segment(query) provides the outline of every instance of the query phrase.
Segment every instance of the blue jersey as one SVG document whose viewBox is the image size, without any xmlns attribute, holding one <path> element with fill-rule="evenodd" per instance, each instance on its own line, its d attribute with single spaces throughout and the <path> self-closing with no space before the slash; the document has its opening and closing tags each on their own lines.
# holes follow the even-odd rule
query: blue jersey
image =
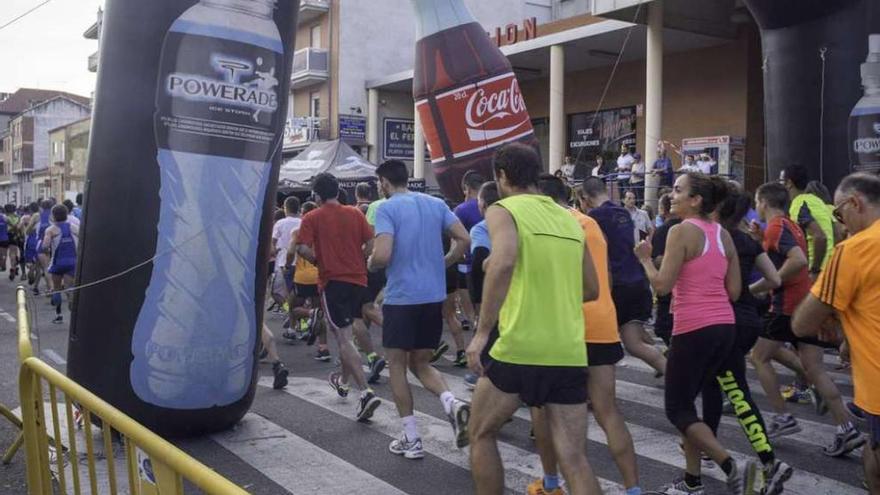
<svg viewBox="0 0 880 495">
<path fill-rule="evenodd" d="M 72 233 L 70 224 L 66 222 L 56 224 L 60 231 L 60 235 L 54 237 L 52 241 L 51 252 L 51 265 L 56 266 L 73 267 L 76 263 L 76 244 Z"/>
<path fill-rule="evenodd" d="M 0 242 L 9 242 L 9 234 L 8 229 L 7 218 L 4 214 L 0 214 Z"/>
<path fill-rule="evenodd" d="M 37 235 L 39 241 L 41 241 L 44 237 L 46 229 L 51 225 L 50 220 L 50 214 L 51 214 L 49 210 L 40 210 L 40 218 Z"/>
</svg>

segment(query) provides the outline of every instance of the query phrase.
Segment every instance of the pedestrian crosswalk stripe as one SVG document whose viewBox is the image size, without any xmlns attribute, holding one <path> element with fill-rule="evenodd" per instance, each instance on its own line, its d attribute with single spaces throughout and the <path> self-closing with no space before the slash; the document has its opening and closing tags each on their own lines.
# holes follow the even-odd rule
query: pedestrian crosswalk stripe
<svg viewBox="0 0 880 495">
<path fill-rule="evenodd" d="M 679 436 L 628 422 L 626 422 L 635 443 L 635 451 L 638 456 L 666 464 L 681 470 L 684 465 L 684 458 L 678 449 Z M 792 478 L 785 487 L 793 493 L 808 493 L 812 495 L 835 495 L 862 494 L 863 490 L 839 481 L 813 473 L 796 469 Z M 617 397 L 649 407 L 662 410 L 663 404 L 662 390 L 644 386 L 617 379 Z M 836 430 L 833 426 L 803 421 L 805 431 L 786 438 L 796 438 L 805 443 L 821 447 L 823 439 L 829 441 Z M 461 377 L 440 371 L 455 397 L 468 397 L 469 393 Z M 607 440 L 603 432 L 591 414 L 587 437 L 592 441 L 607 445 Z M 747 455 L 727 449 L 731 455 L 739 461 L 755 457 L 750 451 Z M 740 426 L 734 418 L 722 417 L 722 422 L 739 432 Z M 707 476 L 724 481 L 724 476 L 720 469 L 704 471 Z M 530 415 L 526 409 L 519 409 L 514 416 L 520 419 L 530 422 Z M 819 427 L 830 436 L 813 439 L 817 435 Z M 416 378 L 410 373 L 409 378 L 412 385 L 421 387 Z M 387 378 L 389 372 L 385 370 L 381 374 Z M 622 389 L 627 397 L 621 397 Z"/>
<path fill-rule="evenodd" d="M 470 470 L 468 451 L 455 448 L 452 429 L 449 422 L 415 410 L 419 429 L 425 451 L 449 463 Z M 325 381 L 313 378 L 305 378 L 295 377 L 282 392 L 284 392 L 354 421 L 356 398 L 340 399 L 330 390 Z M 498 447 L 505 466 L 505 484 L 508 488 L 517 492 L 523 492 L 528 483 L 543 475 L 539 457 L 533 453 L 499 440 Z M 370 428 L 388 436 L 390 440 L 399 436 L 402 430 L 400 421 L 393 403 L 385 400 L 383 405 L 377 409 Z M 608 495 L 620 494 L 624 491 L 620 485 L 611 481 L 599 479 L 603 490 Z M 273 379 L 263 376 L 258 383 L 265 387 L 271 387 Z M 393 455 L 387 451 L 382 454 Z"/>
<path fill-rule="evenodd" d="M 355 493 L 363 495 L 405 495 L 405 493 L 381 479 L 324 450 L 305 439 L 257 414 L 247 413 L 241 422 L 233 429 L 211 435 L 213 440 L 270 479 L 294 495 L 321 493 L 332 480 L 332 491 L 336 493 Z"/>
</svg>

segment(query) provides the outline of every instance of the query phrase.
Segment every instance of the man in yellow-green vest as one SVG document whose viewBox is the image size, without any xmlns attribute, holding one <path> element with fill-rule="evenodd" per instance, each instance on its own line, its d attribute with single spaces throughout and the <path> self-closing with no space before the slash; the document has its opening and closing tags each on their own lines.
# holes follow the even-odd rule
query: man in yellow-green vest
<svg viewBox="0 0 880 495">
<path fill-rule="evenodd" d="M 537 183 L 541 169 L 540 159 L 533 148 L 515 142 L 500 148 L 493 159 L 495 179 L 502 199 L 485 211 L 492 249 L 485 275 L 482 302 L 477 332 L 467 350 L 468 365 L 480 376 L 473 395 L 470 422 L 471 465 L 477 493 L 502 493 L 504 489 L 503 469 L 496 442 L 497 433 L 523 402 L 532 408 L 542 408 L 547 418 L 561 470 L 571 495 L 602 493 L 586 458 L 585 443 L 587 422 L 586 351 L 583 342 L 583 302 L 598 298 L 598 278 L 580 226 L 568 212 L 538 190 Z M 500 334 L 490 351 L 490 360 L 484 368 L 479 356 L 496 321 Z"/>
<path fill-rule="evenodd" d="M 806 236 L 808 251 L 808 259 L 810 276 L 814 281 L 831 256 L 834 244 L 832 208 L 820 198 L 814 194 L 805 192 L 809 179 L 807 171 L 802 165 L 789 165 L 780 173 L 780 180 L 788 191 L 790 200 L 789 211 L 789 217 L 798 224 Z"/>
</svg>

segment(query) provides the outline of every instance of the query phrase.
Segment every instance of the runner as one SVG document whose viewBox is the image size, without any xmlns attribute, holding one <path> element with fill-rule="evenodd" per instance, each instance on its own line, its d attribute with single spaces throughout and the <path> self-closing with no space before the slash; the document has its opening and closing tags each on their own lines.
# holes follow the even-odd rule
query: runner
<svg viewBox="0 0 880 495">
<path fill-rule="evenodd" d="M 605 183 L 598 178 L 590 177 L 583 182 L 581 200 L 590 217 L 597 221 L 607 240 L 612 284 L 611 290 L 617 313 L 617 321 L 622 342 L 627 352 L 645 362 L 654 369 L 658 378 L 665 373 L 666 359 L 657 348 L 650 344 L 650 338 L 645 331 L 644 324 L 650 319 L 652 310 L 652 296 L 646 277 L 633 251 L 636 239 L 635 228 L 629 212 L 624 208 L 609 200 Z"/>
<path fill-rule="evenodd" d="M 657 228 L 652 238 L 652 248 L 655 266 L 658 268 L 661 266 L 669 230 L 676 225 L 680 224 L 682 220 L 671 212 L 671 194 L 664 194 L 658 201 L 659 207 L 666 212 L 666 219 L 663 224 Z M 673 323 L 673 316 L 671 310 L 671 302 L 672 298 L 671 294 L 660 295 L 656 295 L 657 306 L 654 327 L 654 331 L 655 335 L 663 340 L 667 347 L 669 346 L 672 333 Z"/>
<path fill-rule="evenodd" d="M 795 346 L 808 380 L 814 385 L 819 405 L 818 411 L 821 415 L 829 408 L 838 427 L 838 432 L 831 444 L 822 450 L 827 455 L 836 457 L 845 455 L 861 445 L 864 440 L 851 421 L 838 389 L 825 372 L 823 362 L 823 349 L 837 346 L 812 337 L 800 338 L 794 335 L 791 328 L 791 317 L 796 307 L 808 294 L 811 284 L 807 269 L 806 242 L 803 233 L 786 215 L 787 191 L 780 183 L 768 183 L 760 187 L 756 193 L 757 210 L 762 219 L 767 221 L 767 229 L 763 232 L 752 223 L 754 235 L 763 237 L 763 246 L 779 272 L 783 285 L 772 291 L 772 303 L 763 333 L 759 338 L 752 355 L 753 362 L 771 406 L 776 414 L 768 428 L 770 438 L 796 433 L 802 429 L 797 421 L 788 411 L 779 390 L 778 379 L 770 361 L 776 350 L 786 342 Z M 766 289 L 766 281 L 760 280 L 752 285 L 751 290 L 756 292 Z"/>
<path fill-rule="evenodd" d="M 318 267 L 323 309 L 326 320 L 338 344 L 338 349 L 343 371 L 330 374 L 330 384 L 340 397 L 347 397 L 349 390 L 348 379 L 353 378 L 361 393 L 356 415 L 358 421 L 367 421 L 382 402 L 367 384 L 357 351 L 352 342 L 353 324 L 363 325 L 360 312 L 366 280 L 366 267 L 364 261 L 364 252 L 369 252 L 372 244 L 372 231 L 360 211 L 355 208 L 341 205 L 337 199 L 340 191 L 336 177 L 323 172 L 313 178 L 313 190 L 319 207 L 304 217 L 297 236 L 297 254 Z"/>
<path fill-rule="evenodd" d="M 35 295 L 39 295 L 39 281 L 45 278 L 47 290 L 51 290 L 51 286 L 47 272 L 49 261 L 48 251 L 45 246 L 41 245 L 45 232 L 51 224 L 51 211 L 54 203 L 50 200 L 43 200 L 39 206 L 38 215 L 34 214 L 31 215 L 29 230 L 35 230 L 36 234 L 36 252 L 35 275 L 36 284 L 33 289 Z"/>
<path fill-rule="evenodd" d="M 362 213 L 366 214 L 373 197 L 373 189 L 369 183 L 361 182 L 356 185 L 355 192 L 356 206 Z"/>
<path fill-rule="evenodd" d="M 469 284 L 470 298 L 476 311 L 479 311 L 479 307 L 482 301 L 482 296 L 485 272 L 484 266 L 490 254 L 491 244 L 487 224 L 484 218 L 470 230 L 471 242 L 472 268 L 469 274 Z M 485 213 L 488 208 L 500 199 L 496 183 L 492 180 L 483 184 L 478 195 L 478 204 L 481 213 L 485 218 Z M 481 355 L 481 360 L 484 365 L 488 364 L 490 350 L 498 335 L 497 324 L 492 330 L 488 341 Z M 475 388 L 479 375 L 468 371 L 465 375 L 464 380 L 466 387 L 471 390 Z"/>
<path fill-rule="evenodd" d="M 444 267 L 451 266 L 461 258 L 469 243 L 467 232 L 442 200 L 407 190 L 408 172 L 404 162 L 393 160 L 384 162 L 376 169 L 381 189 L 389 199 L 377 210 L 374 249 L 368 263 L 371 270 L 386 267 L 387 282 L 383 313 L 384 317 L 383 344 L 390 362 L 390 381 L 395 403 L 403 424 L 403 434 L 389 445 L 390 452 L 412 459 L 422 458 L 424 453 L 413 410 L 413 398 L 407 379 L 407 366 L 428 391 L 438 396 L 453 428 L 456 446 L 461 449 L 468 444 L 467 424 L 470 406 L 454 397 L 442 376 L 429 362 L 442 334 L 442 306 L 444 298 Z M 448 231 L 453 241 L 449 253 L 443 253 L 441 235 Z"/>
<path fill-rule="evenodd" d="M 765 483 L 762 494 L 782 494 L 784 483 L 793 475 L 793 467 L 777 459 L 767 436 L 767 429 L 761 412 L 752 397 L 746 376 L 745 357 L 751 350 L 761 332 L 761 319 L 758 312 L 758 301 L 745 286 L 733 306 L 736 324 L 736 336 L 728 369 L 723 368 L 717 380 L 708 380 L 703 390 L 703 419 L 716 435 L 722 413 L 722 388 L 729 399 L 732 409 L 763 466 Z M 771 260 L 760 244 L 747 233 L 747 226 L 744 219 L 750 207 L 750 198 L 735 187 L 730 187 L 730 195 L 719 207 L 716 213 L 718 220 L 731 236 L 738 256 L 741 280 L 747 280 L 755 270 L 766 280 L 769 287 L 775 288 L 781 285 L 781 280 Z"/>
<path fill-rule="evenodd" d="M 442 310 L 443 320 L 446 324 L 452 337 L 456 352 L 453 362 L 454 366 L 463 367 L 467 366 L 465 354 L 465 344 L 463 324 L 457 317 L 457 294 L 461 285 L 459 278 L 462 274 L 458 270 L 459 264 L 446 267 L 445 274 L 446 297 L 443 303 Z M 429 362 L 434 363 L 449 350 L 449 346 L 444 340 L 440 340 L 439 344 L 433 352 Z M 448 233 L 444 232 L 442 236 L 442 249 L 444 253 L 450 251 L 452 244 L 452 240 Z M 447 208 L 451 205 L 447 203 Z"/>
<path fill-rule="evenodd" d="M 781 171 L 780 179 L 791 199 L 788 211 L 790 219 L 794 219 L 806 236 L 807 244 L 807 254 L 810 276 L 814 281 L 830 258 L 834 244 L 834 235 L 833 218 L 831 210 L 820 197 L 805 191 L 809 182 L 809 177 L 807 171 L 803 166 L 791 165 Z"/>
<path fill-rule="evenodd" d="M 598 423 L 605 433 L 609 450 L 622 476 L 627 495 L 641 495 L 633 441 L 624 419 L 616 405 L 615 376 L 615 366 L 624 356 L 617 328 L 616 315 L 609 282 L 607 244 L 599 226 L 592 218 L 568 206 L 569 189 L 560 179 L 544 174 L 539 183 L 541 191 L 570 213 L 580 224 L 597 273 L 599 284 L 599 296 L 597 300 L 583 303 L 584 331 L 588 360 L 587 383 L 591 408 Z M 555 470 L 557 461 L 550 439 L 544 414 L 538 409 L 533 409 L 532 420 L 536 443 L 545 471 L 544 478 L 535 481 L 528 488 L 529 495 L 555 495 L 564 493 L 558 486 L 559 480 Z"/>
<path fill-rule="evenodd" d="M 0 272 L 3 272 L 7 270 L 6 264 L 8 251 L 10 244 L 10 229 L 9 222 L 5 213 L 5 209 L 0 212 Z"/>
<path fill-rule="evenodd" d="M 25 238 L 23 251 L 22 262 L 24 263 L 23 270 L 27 277 L 28 284 L 33 286 L 36 282 L 36 271 L 35 267 L 37 255 L 36 247 L 38 242 L 37 237 L 36 228 L 32 226 L 30 221 L 39 209 L 37 205 L 33 203 L 27 207 L 25 216 L 23 215 L 20 221 L 20 229 Z"/>
<path fill-rule="evenodd" d="M 284 201 L 283 208 L 285 217 L 275 222 L 273 226 L 272 240 L 275 262 L 275 270 L 273 274 L 273 282 L 271 290 L 272 298 L 279 307 L 288 307 L 288 318 L 284 325 L 287 329 L 293 321 L 293 316 L 287 303 L 293 288 L 293 272 L 285 269 L 288 251 L 292 232 L 299 229 L 302 220 L 299 215 L 300 211 L 300 200 L 295 196 L 289 196 Z"/>
<path fill-rule="evenodd" d="M 477 330 L 467 350 L 468 363 L 472 371 L 481 375 L 473 395 L 470 462 L 477 493 L 502 493 L 504 489 L 503 468 L 497 447 L 497 433 L 523 402 L 530 407 L 544 409 L 554 450 L 570 493 L 576 495 L 602 493 L 598 482 L 587 460 L 585 446 L 588 419 L 586 374 L 587 356 L 583 340 L 584 325 L 582 303 L 598 298 L 598 280 L 581 228 L 569 214 L 536 189 L 541 168 L 539 157 L 533 148 L 518 143 L 503 146 L 495 154 L 493 161 L 495 176 L 502 199 L 486 210 L 486 217 L 492 248 L 484 283 L 483 298 Z M 480 357 L 497 322 L 500 335 L 489 352 L 491 359 L 484 368 Z"/>
<path fill-rule="evenodd" d="M 318 287 L 319 279 L 319 272 L 317 267 L 301 256 L 296 256 L 296 247 L 299 228 L 292 232 L 286 260 L 286 269 L 293 272 L 294 289 L 291 294 L 290 305 L 291 319 L 291 328 L 297 327 L 302 328 L 302 322 L 306 320 L 306 332 L 305 337 L 309 346 L 313 345 L 317 339 L 318 349 L 314 357 L 317 361 L 328 362 L 332 359 L 327 344 L 326 326 L 322 324 L 324 319 L 321 313 L 319 291 Z M 309 201 L 302 205 L 302 212 L 303 216 L 318 208 L 316 203 Z M 286 331 L 282 336 L 288 339 L 297 338 L 295 333 Z"/>
<path fill-rule="evenodd" d="M 723 179 L 693 172 L 680 176 L 675 182 L 671 201 L 672 211 L 684 221 L 669 231 L 665 254 L 659 270 L 654 266 L 650 241 L 641 241 L 635 250 L 651 284 L 659 294 L 673 293 L 674 323 L 665 379 L 665 408 L 668 419 L 683 434 L 686 465 L 684 477 L 662 487 L 661 492 L 669 494 L 703 494 L 700 452 L 705 452 L 721 467 L 727 478 L 728 489 L 735 495 L 754 494 L 756 467 L 753 460 L 739 466 L 709 428 L 696 414 L 695 401 L 709 379 L 713 380 L 725 370 L 729 370 L 735 336 L 735 319 L 730 300 L 739 298 L 741 283 L 738 261 L 731 236 L 717 223 L 710 220 L 709 216 L 728 193 L 728 187 Z"/>
<path fill-rule="evenodd" d="M 78 227 L 71 225 L 68 221 L 68 209 L 62 204 L 53 206 L 51 210 L 53 223 L 45 231 L 42 241 L 44 251 L 49 259 L 48 272 L 51 276 L 53 286 L 52 303 L 55 308 L 56 316 L 52 323 L 60 324 L 64 322 L 61 310 L 62 302 L 61 292 L 66 287 L 72 287 L 74 282 L 74 273 L 77 257 L 77 245 Z M 68 293 L 68 303 L 71 297 Z"/>
<path fill-rule="evenodd" d="M 465 200 L 453 210 L 455 214 L 468 232 L 478 223 L 483 220 L 483 215 L 480 211 L 478 204 L 478 193 L 485 180 L 480 174 L 474 171 L 470 171 L 463 176 L 461 184 L 462 190 L 465 196 Z M 461 308 L 464 319 L 461 323 L 463 330 L 469 331 L 476 317 L 475 310 L 468 296 L 467 276 L 471 268 L 471 260 L 468 252 L 464 263 L 458 264 L 458 289 L 456 293 L 457 300 Z M 467 365 L 462 359 L 460 364 L 458 358 L 456 364 Z M 455 313 L 455 307 L 453 303 L 451 310 Z"/>
<path fill-rule="evenodd" d="M 21 259 L 21 253 L 23 250 L 23 237 L 21 231 L 20 219 L 17 214 L 15 205 L 11 204 L 6 204 L 4 209 L 9 231 L 9 245 L 8 249 L 9 269 L 9 280 L 14 281 L 19 272 L 19 267 Z"/>
<path fill-rule="evenodd" d="M 834 213 L 840 223 L 845 225 L 851 236 L 836 247 L 830 263 L 813 286 L 811 291 L 797 309 L 792 321 L 794 333 L 801 338 L 814 337 L 841 323 L 852 358 L 852 370 L 855 392 L 855 405 L 862 411 L 870 430 L 870 443 L 863 450 L 864 469 L 869 492 L 874 495 L 880 494 L 880 388 L 876 385 L 880 379 L 880 362 L 877 351 L 880 347 L 880 315 L 877 310 L 880 305 L 880 267 L 878 263 L 880 248 L 880 180 L 873 174 L 857 173 L 843 178 L 836 192 Z"/>
</svg>

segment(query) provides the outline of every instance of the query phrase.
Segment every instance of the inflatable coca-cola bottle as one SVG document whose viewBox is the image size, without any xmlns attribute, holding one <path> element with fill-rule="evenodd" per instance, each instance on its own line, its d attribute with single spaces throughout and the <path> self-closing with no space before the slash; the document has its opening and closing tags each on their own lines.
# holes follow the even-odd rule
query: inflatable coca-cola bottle
<svg viewBox="0 0 880 495">
<path fill-rule="evenodd" d="M 463 0 L 412 0 L 416 15 L 417 35 L 413 92 L 435 175 L 443 193 L 456 201 L 462 198 L 460 180 L 468 170 L 476 170 L 488 178 L 492 176 L 491 161 L 495 149 L 505 143 L 519 141 L 537 147 L 537 142 L 517 80 L 509 62 L 464 5 Z"/>
</svg>

